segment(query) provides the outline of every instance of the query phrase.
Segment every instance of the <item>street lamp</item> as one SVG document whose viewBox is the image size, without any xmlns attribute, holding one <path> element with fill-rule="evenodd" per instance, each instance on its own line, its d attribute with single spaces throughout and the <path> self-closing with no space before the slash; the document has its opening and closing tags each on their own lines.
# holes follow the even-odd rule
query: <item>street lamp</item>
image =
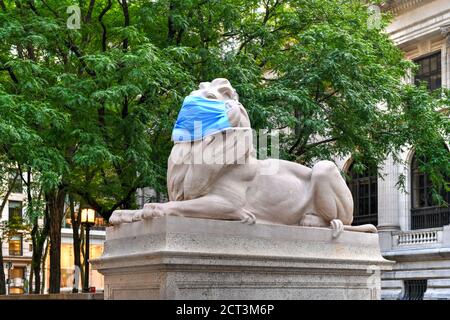
<svg viewBox="0 0 450 320">
<path fill-rule="evenodd" d="M 85 236 L 85 266 L 84 281 L 83 292 L 89 292 L 89 246 L 90 234 L 89 236 L 91 225 L 92 227 L 95 223 L 95 210 L 90 208 L 85 208 L 81 210 L 81 222 L 84 226 L 86 231 Z"/>
</svg>

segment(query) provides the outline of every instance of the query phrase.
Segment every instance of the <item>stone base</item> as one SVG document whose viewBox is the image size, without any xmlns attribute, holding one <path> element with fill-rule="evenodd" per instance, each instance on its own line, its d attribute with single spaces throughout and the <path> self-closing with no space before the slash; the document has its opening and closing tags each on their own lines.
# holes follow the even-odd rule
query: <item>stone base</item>
<svg viewBox="0 0 450 320">
<path fill-rule="evenodd" d="M 344 231 L 337 239 L 333 239 L 331 229 L 264 224 L 246 225 L 239 222 L 184 218 L 180 217 L 165 217 L 115 226 L 107 229 L 105 251 L 102 257 L 91 261 L 94 268 L 105 276 L 105 299 L 232 299 L 236 300 L 261 299 L 380 299 L 380 270 L 390 270 L 393 263 L 381 257 L 377 234 L 371 234 Z"/>
<path fill-rule="evenodd" d="M 404 282 L 414 280 L 426 280 L 426 290 L 423 294 L 423 300 L 450 300 L 450 248 L 447 241 L 442 243 L 435 243 L 397 247 L 393 250 L 382 252 L 385 257 L 396 262 L 393 269 L 382 273 L 382 299 L 387 300 L 396 300 L 408 298 L 410 294 Z M 450 231 L 445 229 L 448 227 L 444 227 L 445 232 Z"/>
</svg>

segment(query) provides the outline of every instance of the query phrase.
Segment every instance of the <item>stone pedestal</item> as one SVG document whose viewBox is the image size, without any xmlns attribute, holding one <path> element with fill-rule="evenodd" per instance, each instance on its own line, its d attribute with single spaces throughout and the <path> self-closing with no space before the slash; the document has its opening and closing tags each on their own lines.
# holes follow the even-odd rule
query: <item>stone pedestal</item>
<svg viewBox="0 0 450 320">
<path fill-rule="evenodd" d="M 107 231 L 104 256 L 90 262 L 105 278 L 105 299 L 267 299 L 380 299 L 380 271 L 390 269 L 393 263 L 381 257 L 378 241 L 378 235 L 344 231 L 338 238 L 333 239 L 331 229 L 262 224 L 246 225 L 239 222 L 196 219 L 177 217 L 165 217 L 111 227 Z"/>
</svg>

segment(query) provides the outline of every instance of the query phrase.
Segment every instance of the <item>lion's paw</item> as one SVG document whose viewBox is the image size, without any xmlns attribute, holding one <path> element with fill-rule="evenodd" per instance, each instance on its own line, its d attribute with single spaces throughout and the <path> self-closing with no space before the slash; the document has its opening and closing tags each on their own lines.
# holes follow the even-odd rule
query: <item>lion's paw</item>
<svg viewBox="0 0 450 320">
<path fill-rule="evenodd" d="M 112 213 L 112 214 L 109 220 L 109 224 L 116 225 L 124 223 L 130 223 L 136 221 L 141 220 L 141 210 L 117 210 Z"/>
<path fill-rule="evenodd" d="M 134 222 L 139 221 L 143 219 L 143 210 L 136 210 L 136 211 L 132 216 L 132 222 Z"/>
<path fill-rule="evenodd" d="M 109 223 L 113 225 L 116 225 L 121 223 L 121 210 L 117 210 L 113 212 L 109 219 Z"/>
<path fill-rule="evenodd" d="M 155 203 L 149 203 L 144 205 L 142 212 L 142 218 L 145 219 L 151 219 L 161 217 L 165 215 L 166 215 L 163 204 Z"/>
</svg>

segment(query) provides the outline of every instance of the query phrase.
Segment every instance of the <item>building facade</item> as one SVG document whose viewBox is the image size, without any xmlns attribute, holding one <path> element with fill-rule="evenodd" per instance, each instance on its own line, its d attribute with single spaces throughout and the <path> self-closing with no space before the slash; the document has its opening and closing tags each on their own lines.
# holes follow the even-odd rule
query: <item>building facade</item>
<svg viewBox="0 0 450 320">
<path fill-rule="evenodd" d="M 450 299 L 450 208 L 438 205 L 431 195 L 431 179 L 418 169 L 418 160 L 414 152 L 414 145 L 397 154 L 403 163 L 394 162 L 391 156 L 382 165 L 381 179 L 377 173 L 377 168 L 368 168 L 364 174 L 353 173 L 351 159 L 345 159 L 338 164 L 352 178 L 349 184 L 355 203 L 354 224 L 374 223 L 379 231 L 381 250 L 385 258 L 396 262 L 392 271 L 382 273 L 382 299 Z M 450 0 L 399 0 L 388 1 L 382 9 L 390 11 L 394 15 L 394 19 L 387 31 L 391 38 L 404 53 L 406 58 L 415 62 L 419 67 L 416 73 L 411 75 L 406 81 L 415 82 L 423 81 L 427 82 L 429 90 L 435 90 L 443 87 L 450 88 Z M 397 184 L 401 175 L 405 177 L 406 190 L 400 190 Z M 440 195 L 450 204 L 450 193 L 443 190 Z M 449 150 L 448 137 L 443 137 L 443 148 Z"/>
<path fill-rule="evenodd" d="M 25 233 L 18 233 L 8 239 L 2 239 L 4 240 L 1 244 L 5 273 L 7 294 L 22 294 L 28 292 L 27 282 L 29 277 L 32 255 L 32 244 L 27 237 Z M 24 204 L 26 196 L 23 192 L 23 187 L 21 179 L 16 179 L 12 188 L 11 193 L 2 212 L 0 212 L 0 221 L 7 221 L 13 219 L 17 219 L 21 220 L 23 218 Z"/>
</svg>

